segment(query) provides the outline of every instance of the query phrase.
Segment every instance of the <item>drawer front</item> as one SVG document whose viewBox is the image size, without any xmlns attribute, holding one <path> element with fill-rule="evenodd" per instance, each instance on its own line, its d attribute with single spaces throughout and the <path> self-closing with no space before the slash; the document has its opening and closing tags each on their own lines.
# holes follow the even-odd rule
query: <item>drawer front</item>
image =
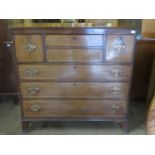
<svg viewBox="0 0 155 155">
<path fill-rule="evenodd" d="M 128 85 L 127 83 L 123 83 L 113 82 L 112 83 L 100 82 L 22 82 L 21 85 L 22 94 L 24 98 L 47 98 L 45 97 L 52 98 L 113 98 L 126 99 L 128 95 Z"/>
<path fill-rule="evenodd" d="M 32 100 L 24 100 L 23 103 L 24 117 L 30 117 L 34 118 L 45 117 L 68 117 L 73 118 L 84 117 L 103 118 L 101 117 L 108 118 L 118 118 L 125 117 L 126 113 L 127 102 L 125 101 L 116 101 L 96 100 Z"/>
<path fill-rule="evenodd" d="M 102 62 L 102 54 L 103 56 L 102 51 L 103 53 L 102 49 L 95 49 L 91 48 L 93 49 L 48 49 L 47 52 L 47 61 L 50 62 Z"/>
<path fill-rule="evenodd" d="M 40 35 L 15 35 L 15 45 L 16 51 L 17 61 L 22 62 L 39 62 L 43 61 L 43 53 L 42 36 Z"/>
<path fill-rule="evenodd" d="M 76 80 L 74 81 L 81 80 L 87 81 L 92 80 L 100 81 L 107 80 L 105 81 L 129 80 L 129 78 L 131 74 L 131 68 L 130 66 L 120 65 L 56 65 L 52 64 L 54 65 L 19 65 L 19 67 L 20 79 L 25 80 L 51 80 Z"/>
<path fill-rule="evenodd" d="M 121 36 L 117 35 L 108 35 L 107 38 L 106 55 L 106 61 L 109 62 L 127 62 L 127 63 L 132 61 L 132 57 L 134 42 L 134 36 L 130 35 L 125 35 Z"/>
<path fill-rule="evenodd" d="M 103 41 L 103 36 L 101 35 L 47 35 L 46 38 L 46 45 L 49 46 L 103 46 L 104 42 Z"/>
</svg>

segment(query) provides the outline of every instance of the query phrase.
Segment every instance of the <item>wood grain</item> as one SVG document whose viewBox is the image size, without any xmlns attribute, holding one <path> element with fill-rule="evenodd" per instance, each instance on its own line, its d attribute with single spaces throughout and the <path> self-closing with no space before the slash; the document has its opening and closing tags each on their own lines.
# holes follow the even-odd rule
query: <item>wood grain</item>
<svg viewBox="0 0 155 155">
<path fill-rule="evenodd" d="M 19 26 L 12 28 L 12 34 L 16 36 L 21 36 L 16 43 L 16 47 L 20 77 L 19 84 L 20 82 L 20 91 L 21 95 L 20 98 L 22 113 L 22 120 L 23 124 L 27 121 L 38 121 L 42 120 L 46 121 L 55 120 L 87 120 L 114 121 L 118 120 L 123 121 L 127 121 L 127 105 L 129 101 L 129 93 L 132 65 L 134 38 L 135 34 L 131 34 L 131 30 L 123 29 L 84 27 L 83 28 L 77 27 L 53 27 L 45 26 L 41 27 L 36 26 L 24 27 Z M 26 44 L 28 35 L 33 36 L 38 36 L 40 40 L 36 44 L 40 46 L 39 56 L 33 52 L 34 56 L 31 58 L 29 54 L 23 57 L 19 55 L 25 55 L 25 42 Z M 113 51 L 113 41 L 121 36 L 124 40 L 125 44 L 125 52 L 118 55 L 117 51 Z M 114 76 L 113 67 L 119 67 L 122 71 L 119 76 Z M 32 68 L 34 69 L 35 75 L 31 75 L 31 77 L 25 73 L 25 70 Z M 39 110 L 35 111 L 34 107 L 39 107 Z M 31 41 L 38 39 L 31 37 Z M 39 35 L 42 34 L 43 38 Z"/>
<path fill-rule="evenodd" d="M 129 78 L 131 74 L 131 67 L 126 65 L 81 65 L 77 64 L 73 65 L 50 64 L 41 64 L 39 65 L 19 65 L 19 69 L 20 77 L 21 80 L 72 80 L 76 81 L 80 80 L 87 81 L 93 80 L 100 81 L 112 81 L 129 80 Z M 37 73 L 31 74 L 27 73 L 27 71 L 30 71 L 33 70 L 37 71 Z"/>
<path fill-rule="evenodd" d="M 91 117 L 95 118 L 99 117 L 110 118 L 120 118 L 124 117 L 126 113 L 126 109 L 127 103 L 126 101 L 121 101 L 93 100 L 24 100 L 23 103 L 24 117 L 40 118 L 43 117 L 68 117 L 72 118 L 81 117 Z M 40 110 L 37 112 L 35 112 L 31 110 L 31 106 L 33 105 L 36 104 L 40 106 Z M 112 108 L 116 107 L 118 108 L 116 111 Z"/>
<path fill-rule="evenodd" d="M 40 35 L 16 35 L 14 36 L 15 38 L 15 44 L 17 60 L 19 62 L 29 62 L 33 61 L 36 62 L 42 62 L 43 60 L 43 53 L 42 36 Z M 29 43 L 35 45 L 36 48 L 31 52 L 28 52 L 28 50 L 26 48 Z"/>
<path fill-rule="evenodd" d="M 21 84 L 21 88 L 22 94 L 24 98 L 47 98 L 45 97 L 52 98 L 96 98 L 112 98 L 123 99 L 127 99 L 128 93 L 128 84 L 126 83 L 110 82 L 112 83 L 100 82 L 22 82 Z M 31 94 L 28 90 L 30 88 L 35 88 L 33 87 L 38 88 L 41 90 L 39 92 L 35 94 Z M 118 91 L 118 93 L 113 93 L 112 89 L 114 88 L 112 87 L 117 87 L 121 90 Z"/>
<path fill-rule="evenodd" d="M 134 36 L 132 35 L 121 35 L 123 36 L 115 35 L 108 35 L 107 38 L 106 54 L 106 61 L 109 62 L 132 62 L 132 57 L 134 42 Z M 125 50 L 119 53 L 119 52 L 114 50 L 113 46 L 115 42 L 118 42 L 116 41 L 120 38 L 119 37 L 123 38 L 125 45 Z"/>
<path fill-rule="evenodd" d="M 101 35 L 47 35 L 46 38 L 46 45 L 49 46 L 103 46 L 104 42 L 103 41 L 103 36 Z"/>
<path fill-rule="evenodd" d="M 47 52 L 47 61 L 50 62 L 102 62 L 102 49 L 48 49 Z"/>
<path fill-rule="evenodd" d="M 14 62 L 15 63 L 13 55 L 13 46 L 7 46 L 7 44 L 6 42 L 11 40 L 11 38 L 8 29 L 8 21 L 5 19 L 0 19 L 0 96 L 15 95 L 17 95 L 18 92 L 17 87 L 17 82 L 15 68 Z"/>
<path fill-rule="evenodd" d="M 152 63 L 153 58 L 155 58 L 155 40 L 145 39 L 144 40 L 140 40 L 136 42 L 135 53 L 134 65 L 133 72 L 132 84 L 131 91 L 131 97 L 134 99 L 136 99 L 144 101 L 146 104 L 147 95 L 149 86 L 149 82 L 151 73 Z"/>
</svg>

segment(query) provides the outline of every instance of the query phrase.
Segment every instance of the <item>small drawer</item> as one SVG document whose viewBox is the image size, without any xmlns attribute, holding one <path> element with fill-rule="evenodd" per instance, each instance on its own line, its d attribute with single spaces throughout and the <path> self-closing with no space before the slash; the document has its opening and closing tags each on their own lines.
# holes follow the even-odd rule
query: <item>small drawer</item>
<svg viewBox="0 0 155 155">
<path fill-rule="evenodd" d="M 17 61 L 20 62 L 39 62 L 43 61 L 43 53 L 42 36 L 40 35 L 16 35 L 14 36 L 15 41 L 15 45 L 16 51 Z"/>
<path fill-rule="evenodd" d="M 81 65 L 77 64 L 73 65 L 69 65 L 63 64 L 64 65 L 57 64 L 53 64 L 51 65 L 47 64 L 41 65 L 19 65 L 18 68 L 19 66 L 20 79 L 23 80 L 70 80 L 81 81 L 79 80 L 88 81 L 92 81 L 90 80 L 97 81 L 112 81 L 129 80 L 129 78 L 131 74 L 131 66 L 123 65 Z"/>
<path fill-rule="evenodd" d="M 103 38 L 105 36 L 99 35 L 47 35 L 46 38 L 46 46 L 102 46 L 104 45 Z"/>
<path fill-rule="evenodd" d="M 71 63 L 78 62 L 102 62 L 102 56 L 103 50 L 101 49 L 84 49 L 80 48 L 82 49 L 48 49 L 47 52 L 47 61 L 50 62 L 73 62 Z"/>
<path fill-rule="evenodd" d="M 56 117 L 77 118 L 81 117 L 90 118 L 125 118 L 126 114 L 127 107 L 127 103 L 126 101 L 100 100 L 25 100 L 24 99 L 23 104 L 24 117 L 36 118 L 47 117 Z"/>
<path fill-rule="evenodd" d="M 124 62 L 127 63 L 132 62 L 132 56 L 133 52 L 134 40 L 135 39 L 133 35 L 108 35 L 107 38 L 106 55 L 106 61 L 109 62 L 122 62 L 120 63 Z"/>
<path fill-rule="evenodd" d="M 122 99 L 127 99 L 128 93 L 128 83 L 112 82 L 66 82 L 22 82 L 21 85 L 22 96 L 25 98 L 92 98 L 107 99 L 111 98 Z"/>
</svg>

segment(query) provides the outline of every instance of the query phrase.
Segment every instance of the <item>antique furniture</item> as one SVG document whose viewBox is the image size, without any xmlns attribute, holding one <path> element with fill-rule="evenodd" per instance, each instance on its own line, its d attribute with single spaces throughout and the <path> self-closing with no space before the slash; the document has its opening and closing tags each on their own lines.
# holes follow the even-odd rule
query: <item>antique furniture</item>
<svg viewBox="0 0 155 155">
<path fill-rule="evenodd" d="M 151 72 L 149 85 L 147 99 L 147 105 L 149 105 L 154 95 L 155 91 L 155 59 L 154 57 L 152 64 L 152 68 Z"/>
<path fill-rule="evenodd" d="M 8 99 L 8 97 L 12 98 L 14 103 L 17 104 L 18 100 L 17 101 L 18 94 L 17 87 L 17 83 L 15 71 L 15 67 L 13 59 L 12 47 L 12 43 L 11 39 L 9 35 L 8 29 L 8 25 L 9 25 L 7 20 L 1 19 L 0 20 L 0 100 L 1 100 L 7 97 Z"/>
<path fill-rule="evenodd" d="M 135 31 L 128 29 L 120 29 L 96 27 L 72 27 L 68 24 L 67 26 L 56 24 L 33 24 L 26 26 L 22 25 L 11 27 L 11 30 L 15 46 L 16 64 L 19 80 L 20 98 L 22 117 L 22 125 L 23 129 L 27 129 L 29 122 L 38 121 L 101 121 L 113 121 L 121 123 L 125 129 L 127 129 L 128 121 L 127 116 L 131 81 L 133 64 L 133 60 L 135 37 Z"/>
<path fill-rule="evenodd" d="M 134 65 L 133 72 L 133 76 L 131 90 L 131 98 L 133 99 L 145 101 L 145 104 L 147 99 L 147 94 L 148 90 L 150 77 L 151 73 L 152 63 L 152 59 L 155 58 L 155 39 L 143 38 L 144 39 L 136 40 L 135 52 Z"/>
<path fill-rule="evenodd" d="M 155 134 L 155 59 L 153 59 L 152 68 L 150 79 L 149 87 L 148 92 L 147 101 L 147 105 L 149 108 L 148 107 L 147 120 L 147 134 Z"/>
</svg>

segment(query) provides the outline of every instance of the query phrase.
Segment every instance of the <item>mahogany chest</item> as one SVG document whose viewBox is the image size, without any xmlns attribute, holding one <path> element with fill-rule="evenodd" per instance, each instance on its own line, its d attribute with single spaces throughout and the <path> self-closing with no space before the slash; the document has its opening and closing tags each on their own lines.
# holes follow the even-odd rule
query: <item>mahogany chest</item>
<svg viewBox="0 0 155 155">
<path fill-rule="evenodd" d="M 37 26 L 27 26 L 29 27 L 22 26 L 16 27 L 12 27 L 11 30 L 13 37 L 15 50 L 16 64 L 17 71 L 19 82 L 20 99 L 22 115 L 22 125 L 23 129 L 27 128 L 29 122 L 38 121 L 112 121 L 121 122 L 126 128 L 128 120 L 127 117 L 131 81 L 133 64 L 133 60 L 135 37 L 135 30 L 126 29 L 87 27 L 65 27 Z"/>
</svg>

